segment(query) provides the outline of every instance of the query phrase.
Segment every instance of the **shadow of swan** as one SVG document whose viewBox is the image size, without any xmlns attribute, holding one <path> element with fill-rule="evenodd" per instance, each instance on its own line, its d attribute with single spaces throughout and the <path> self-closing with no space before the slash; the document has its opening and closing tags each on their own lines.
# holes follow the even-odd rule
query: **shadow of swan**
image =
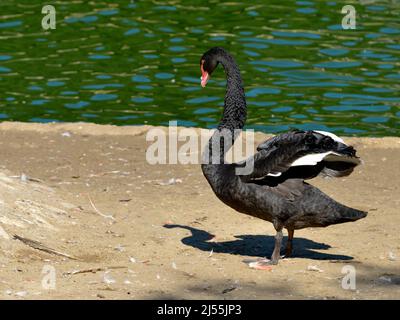
<svg viewBox="0 0 400 320">
<path fill-rule="evenodd" d="M 185 229 L 191 232 L 191 236 L 185 237 L 181 240 L 183 244 L 205 251 L 212 251 L 216 253 L 223 253 L 236 255 L 260 257 L 269 257 L 272 253 L 275 240 L 275 236 L 261 235 L 241 235 L 235 236 L 238 240 L 215 242 L 217 241 L 209 242 L 214 236 L 206 231 L 187 226 L 175 224 L 168 224 L 163 226 L 170 229 L 175 228 Z M 313 250 L 327 250 L 332 247 L 323 243 L 319 243 L 308 239 L 295 237 L 293 242 L 294 250 L 292 257 L 298 257 L 319 260 L 352 260 L 354 257 L 343 255 L 338 255 L 318 252 Z"/>
</svg>

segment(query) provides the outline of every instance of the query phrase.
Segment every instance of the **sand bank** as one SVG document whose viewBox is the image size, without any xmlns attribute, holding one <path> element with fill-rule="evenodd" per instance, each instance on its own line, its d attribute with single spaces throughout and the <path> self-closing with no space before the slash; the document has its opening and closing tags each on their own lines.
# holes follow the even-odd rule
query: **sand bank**
<svg viewBox="0 0 400 320">
<path fill-rule="evenodd" d="M 199 165 L 149 165 L 146 160 L 146 132 L 152 127 L 123 127 L 89 124 L 34 124 L 3 122 L 0 126 L 0 298 L 35 299 L 55 298 L 74 299 L 197 298 L 202 299 L 335 298 L 354 299 L 399 298 L 400 272 L 400 215 L 398 210 L 400 202 L 400 138 L 348 138 L 344 139 L 356 147 L 365 164 L 345 179 L 328 180 L 317 178 L 310 182 L 342 203 L 369 211 L 369 217 L 357 222 L 320 229 L 305 229 L 295 233 L 295 257 L 284 260 L 270 271 L 251 270 L 242 260 L 267 256 L 272 253 L 274 230 L 270 223 L 242 215 L 225 206 L 215 197 L 202 175 Z M 354 266 L 356 273 L 356 290 L 342 289 L 342 268 L 346 265 Z M 35 241 L 55 252 L 49 253 L 13 238 L 13 234 Z M 42 281 L 50 269 L 55 271 L 55 289 L 43 286 Z M 257 132 L 255 142 L 260 142 L 268 136 Z"/>
</svg>

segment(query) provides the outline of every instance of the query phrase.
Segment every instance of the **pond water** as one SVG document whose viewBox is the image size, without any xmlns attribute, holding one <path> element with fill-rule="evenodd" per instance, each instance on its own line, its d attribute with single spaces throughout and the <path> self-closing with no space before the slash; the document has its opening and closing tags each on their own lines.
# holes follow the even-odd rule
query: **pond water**
<svg viewBox="0 0 400 320">
<path fill-rule="evenodd" d="M 183 126 L 215 127 L 220 119 L 225 90 L 223 69 L 216 70 L 206 89 L 200 87 L 199 60 L 203 52 L 213 46 L 223 46 L 233 54 L 240 66 L 244 80 L 249 111 L 247 127 L 267 132 L 281 132 L 292 128 L 330 130 L 339 134 L 371 136 L 400 136 L 400 0 L 385 1 L 363 0 L 345 2 L 353 5 L 357 11 L 356 30 L 345 30 L 341 27 L 343 2 L 335 1 L 212 1 L 208 3 L 204 1 L 53 1 L 57 14 L 56 30 L 44 31 L 41 26 L 43 1 L 32 0 L 2 0 L 0 6 L 0 121 L 8 120 L 34 122 L 81 121 L 122 125 L 165 125 L 173 119 Z"/>
</svg>

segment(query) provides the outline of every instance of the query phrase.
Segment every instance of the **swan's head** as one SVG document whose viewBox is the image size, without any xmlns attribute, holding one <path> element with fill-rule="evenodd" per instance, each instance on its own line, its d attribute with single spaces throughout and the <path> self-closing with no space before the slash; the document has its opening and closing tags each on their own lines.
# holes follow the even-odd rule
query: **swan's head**
<svg viewBox="0 0 400 320">
<path fill-rule="evenodd" d="M 225 50 L 219 47 L 214 47 L 204 53 L 200 60 L 200 67 L 202 75 L 201 76 L 201 87 L 205 87 L 212 73 L 215 69 L 217 66 L 219 62 L 218 60 L 220 56 L 224 54 Z"/>
</svg>

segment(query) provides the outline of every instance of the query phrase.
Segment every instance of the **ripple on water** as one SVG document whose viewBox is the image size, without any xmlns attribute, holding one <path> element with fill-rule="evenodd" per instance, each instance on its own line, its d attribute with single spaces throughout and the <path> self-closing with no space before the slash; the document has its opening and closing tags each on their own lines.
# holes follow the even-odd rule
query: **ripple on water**
<svg viewBox="0 0 400 320">
<path fill-rule="evenodd" d="M 371 50 L 362 50 L 359 54 L 355 55 L 362 58 L 379 59 L 391 57 L 391 55 L 390 54 L 382 53 L 376 53 L 375 51 Z"/>
<path fill-rule="evenodd" d="M 329 81 L 321 82 L 311 82 L 303 81 L 305 82 L 293 83 L 288 84 L 288 87 L 307 87 L 311 88 L 324 87 L 347 87 L 350 85 L 346 83 L 335 82 Z"/>
<path fill-rule="evenodd" d="M 148 103 L 153 101 L 155 99 L 148 97 L 134 97 L 130 100 L 133 102 L 138 103 Z"/>
<path fill-rule="evenodd" d="M 0 55 L 0 61 L 4 61 L 9 60 L 13 57 L 12 56 L 6 55 Z"/>
<path fill-rule="evenodd" d="M 96 94 L 92 96 L 90 100 L 95 101 L 105 101 L 116 100 L 118 97 L 118 95 L 114 94 Z"/>
<path fill-rule="evenodd" d="M 281 90 L 276 88 L 271 88 L 260 87 L 256 88 L 253 88 L 246 92 L 246 97 L 256 97 L 260 95 L 271 94 L 277 94 L 281 93 Z"/>
<path fill-rule="evenodd" d="M 43 118 L 39 117 L 35 117 L 28 120 L 31 122 L 48 123 L 53 123 L 60 122 L 59 120 L 55 119 Z"/>
<path fill-rule="evenodd" d="M 202 89 L 198 86 L 194 87 L 186 87 L 182 88 L 182 91 L 187 92 L 201 91 L 200 90 Z"/>
<path fill-rule="evenodd" d="M 387 48 L 391 49 L 400 50 L 400 44 L 389 44 L 391 45 L 386 45 Z"/>
<path fill-rule="evenodd" d="M 272 112 L 276 112 L 280 113 L 291 112 L 293 109 L 293 107 L 289 106 L 281 106 L 283 107 L 279 107 L 271 109 Z"/>
<path fill-rule="evenodd" d="M 290 60 L 272 60 L 270 61 L 259 60 L 255 61 L 251 61 L 250 64 L 255 65 L 262 65 L 271 67 L 276 68 L 294 68 L 304 66 L 304 64 L 302 63 Z"/>
<path fill-rule="evenodd" d="M 106 10 L 102 10 L 97 12 L 99 14 L 103 16 L 108 16 L 115 15 L 119 13 L 119 10 L 117 9 L 110 9 Z"/>
<path fill-rule="evenodd" d="M 367 34 L 365 37 L 369 39 L 376 39 L 382 36 L 381 34 L 375 33 L 369 33 L 371 34 Z"/>
<path fill-rule="evenodd" d="M 383 27 L 378 30 L 382 33 L 393 35 L 394 34 L 400 34 L 400 30 L 399 28 Z"/>
<path fill-rule="evenodd" d="M 145 83 L 150 83 L 151 81 L 147 76 L 141 75 L 134 75 L 136 76 L 132 76 L 131 80 L 134 82 Z"/>
<path fill-rule="evenodd" d="M 308 14 L 312 14 L 317 12 L 318 11 L 314 8 L 306 7 L 308 8 L 299 8 L 295 10 L 299 13 Z"/>
<path fill-rule="evenodd" d="M 201 117 L 197 118 L 201 121 L 206 122 L 212 122 L 212 123 L 216 122 L 216 119 L 209 117 Z"/>
<path fill-rule="evenodd" d="M 366 92 L 378 93 L 382 93 L 393 92 L 394 90 L 388 88 L 378 87 L 370 87 L 366 88 L 361 89 Z"/>
<path fill-rule="evenodd" d="M 115 83 L 111 83 L 109 84 L 98 84 L 88 85 L 82 86 L 82 89 L 99 90 L 110 88 L 121 88 L 125 86 L 122 84 Z"/>
<path fill-rule="evenodd" d="M 389 119 L 386 117 L 381 117 L 375 116 L 377 117 L 365 117 L 361 119 L 363 122 L 370 123 L 384 123 L 388 121 Z"/>
<path fill-rule="evenodd" d="M 251 100 L 247 102 L 247 105 L 252 106 L 267 107 L 276 105 L 277 103 L 273 101 L 251 101 Z"/>
<path fill-rule="evenodd" d="M 184 39 L 180 37 L 173 37 L 175 38 L 171 38 L 169 41 L 173 43 L 180 43 L 184 41 Z"/>
<path fill-rule="evenodd" d="M 333 56 L 339 56 L 343 55 L 348 54 L 349 50 L 348 49 L 336 48 L 329 48 L 325 49 L 321 49 L 318 51 L 326 55 Z"/>
<path fill-rule="evenodd" d="M 127 120 L 136 119 L 139 117 L 136 115 L 126 115 L 122 116 L 118 116 L 113 119 L 122 120 Z"/>
<path fill-rule="evenodd" d="M 361 66 L 362 64 L 362 62 L 358 61 L 328 61 L 326 62 L 325 62 L 314 64 L 314 67 L 320 68 L 335 69 L 349 68 Z"/>
<path fill-rule="evenodd" d="M 177 121 L 177 125 L 179 126 L 188 127 L 194 127 L 198 125 L 198 123 L 193 121 L 187 120 L 178 120 L 180 119 L 176 120 Z"/>
<path fill-rule="evenodd" d="M 156 10 L 171 11 L 175 11 L 178 9 L 174 6 L 162 5 L 160 5 L 153 8 Z"/>
<path fill-rule="evenodd" d="M 225 41 L 226 39 L 226 37 L 222 36 L 212 36 L 214 37 L 210 37 L 210 41 Z"/>
<path fill-rule="evenodd" d="M 133 28 L 129 30 L 124 33 L 125 36 L 128 36 L 138 34 L 140 31 L 141 30 L 137 28 Z"/>
<path fill-rule="evenodd" d="M 393 69 L 394 67 L 394 65 L 392 64 L 379 64 L 377 67 L 380 69 Z"/>
<path fill-rule="evenodd" d="M 0 28 L 11 28 L 20 26 L 24 23 L 20 20 L 16 20 L 14 21 L 0 22 Z"/>
<path fill-rule="evenodd" d="M 91 55 L 89 55 L 88 58 L 92 60 L 106 60 L 111 58 L 111 56 L 107 55 L 93 54 Z"/>
<path fill-rule="evenodd" d="M 389 74 L 384 76 L 385 78 L 390 79 L 400 79 L 400 73 L 396 73 L 398 74 Z"/>
<path fill-rule="evenodd" d="M 304 40 L 296 40 L 282 39 L 276 38 L 274 39 L 266 39 L 266 42 L 272 44 L 276 45 L 293 46 L 307 46 L 311 44 L 312 44 L 312 42 Z"/>
<path fill-rule="evenodd" d="M 389 111 L 390 107 L 389 106 L 381 105 L 338 105 L 336 106 L 327 106 L 323 107 L 324 110 L 329 111 L 344 112 L 355 111 L 376 112 L 382 112 Z"/>
<path fill-rule="evenodd" d="M 308 117 L 306 115 L 302 114 L 293 114 L 289 115 L 290 118 L 299 119 L 307 119 Z"/>
<path fill-rule="evenodd" d="M 370 95 L 354 94 L 343 93 L 335 92 L 328 92 L 324 94 L 324 97 L 336 99 L 352 98 L 366 100 L 377 101 L 396 102 L 400 102 L 400 98 L 394 97 L 390 97 L 374 96 Z"/>
<path fill-rule="evenodd" d="M 159 27 L 158 30 L 166 33 L 174 33 L 174 29 L 169 27 Z"/>
<path fill-rule="evenodd" d="M 342 43 L 344 46 L 352 47 L 357 45 L 359 43 L 356 41 L 346 41 Z"/>
<path fill-rule="evenodd" d="M 43 91 L 43 88 L 39 86 L 35 85 L 32 85 L 28 87 L 28 90 L 33 91 Z"/>
<path fill-rule="evenodd" d="M 275 31 L 271 32 L 272 35 L 280 37 L 299 38 L 316 39 L 320 39 L 321 37 L 321 35 L 315 33 L 301 32 L 280 31 L 279 31 Z"/>
<path fill-rule="evenodd" d="M 343 31 L 344 30 L 341 24 L 334 24 L 336 25 L 332 25 L 328 26 L 328 29 L 334 31 L 341 31 L 339 30 Z"/>
<path fill-rule="evenodd" d="M 89 105 L 90 105 L 90 103 L 85 101 L 79 101 L 75 103 L 68 103 L 64 104 L 65 107 L 71 109 L 78 109 L 83 108 Z"/>
<path fill-rule="evenodd" d="M 11 72 L 11 69 L 6 67 L 0 66 L 0 73 L 7 73 Z"/>
<path fill-rule="evenodd" d="M 159 57 L 158 55 L 154 54 L 145 54 L 142 56 L 146 59 L 158 59 Z"/>
<path fill-rule="evenodd" d="M 193 113 L 196 114 L 205 114 L 218 112 L 218 109 L 212 108 L 201 108 L 194 110 Z"/>
<path fill-rule="evenodd" d="M 183 63 L 187 61 L 186 58 L 177 57 L 175 58 L 171 58 L 171 61 L 174 63 Z"/>
<path fill-rule="evenodd" d="M 100 116 L 96 114 L 86 113 L 82 113 L 81 116 L 85 118 L 90 118 L 88 119 L 93 118 L 97 118 Z"/>
<path fill-rule="evenodd" d="M 313 101 L 307 100 L 298 100 L 297 99 L 296 104 L 305 105 L 313 105 L 314 103 Z"/>
<path fill-rule="evenodd" d="M 113 77 L 110 75 L 97 75 L 96 78 L 101 80 L 105 80 L 110 79 Z"/>
<path fill-rule="evenodd" d="M 78 17 L 69 17 L 64 20 L 67 23 L 78 23 L 76 22 L 90 23 L 94 22 L 98 20 L 98 17 L 93 15 L 88 15 L 90 16 Z"/>
<path fill-rule="evenodd" d="M 193 83 L 200 84 L 200 76 L 198 77 L 194 77 L 184 76 L 186 77 L 182 77 L 182 79 L 184 82 L 188 82 Z"/>
<path fill-rule="evenodd" d="M 49 87 L 60 87 L 65 85 L 65 82 L 61 81 L 48 81 L 46 85 Z"/>
<path fill-rule="evenodd" d="M 152 90 L 154 87 L 150 85 L 137 85 L 136 88 L 142 90 Z"/>
<path fill-rule="evenodd" d="M 248 50 L 244 50 L 243 52 L 249 56 L 253 57 L 257 57 L 261 55 L 260 54 L 256 52 Z"/>
<path fill-rule="evenodd" d="M 59 94 L 66 96 L 71 96 L 78 95 L 78 92 L 76 91 L 63 91 Z"/>
<path fill-rule="evenodd" d="M 269 47 L 267 44 L 259 43 L 243 43 L 242 45 L 247 48 L 261 49 L 265 49 Z"/>
<path fill-rule="evenodd" d="M 302 6 L 310 6 L 314 5 L 314 2 L 310 1 L 296 1 L 296 4 Z"/>
<path fill-rule="evenodd" d="M 253 17 L 259 16 L 259 13 L 257 11 L 251 10 L 246 12 L 248 13 L 247 14 Z"/>
<path fill-rule="evenodd" d="M 194 98 L 186 100 L 186 103 L 193 104 L 197 104 L 210 102 L 220 100 L 220 98 L 216 97 L 197 97 L 199 98 Z"/>
<path fill-rule="evenodd" d="M 370 5 L 372 6 L 367 6 L 366 9 L 370 11 L 385 11 L 387 8 L 385 6 L 379 5 Z"/>
<path fill-rule="evenodd" d="M 374 77 L 378 75 L 379 75 L 379 73 L 374 71 L 366 71 L 362 73 L 365 74 L 363 75 L 370 76 Z"/>
<path fill-rule="evenodd" d="M 199 28 L 192 28 L 188 31 L 191 33 L 197 34 L 201 34 L 204 33 L 204 30 Z"/>
<path fill-rule="evenodd" d="M 161 79 L 165 80 L 174 78 L 174 74 L 162 72 L 160 73 L 158 73 L 154 76 L 158 79 Z"/>
<path fill-rule="evenodd" d="M 182 46 L 171 46 L 167 49 L 169 49 L 169 51 L 176 52 L 183 52 L 189 50 L 186 47 Z"/>
<path fill-rule="evenodd" d="M 365 80 L 361 77 L 357 77 L 349 75 L 343 75 L 335 73 L 324 71 L 316 71 L 318 70 L 313 71 L 302 69 L 296 69 L 298 70 L 293 70 L 273 72 L 272 74 L 282 76 L 290 79 L 293 81 L 297 81 L 302 82 L 305 80 L 328 80 L 351 81 L 355 81 L 359 82 Z"/>
<path fill-rule="evenodd" d="M 32 100 L 31 105 L 43 105 L 51 101 L 47 100 L 48 99 L 34 99 L 36 100 Z"/>
</svg>

